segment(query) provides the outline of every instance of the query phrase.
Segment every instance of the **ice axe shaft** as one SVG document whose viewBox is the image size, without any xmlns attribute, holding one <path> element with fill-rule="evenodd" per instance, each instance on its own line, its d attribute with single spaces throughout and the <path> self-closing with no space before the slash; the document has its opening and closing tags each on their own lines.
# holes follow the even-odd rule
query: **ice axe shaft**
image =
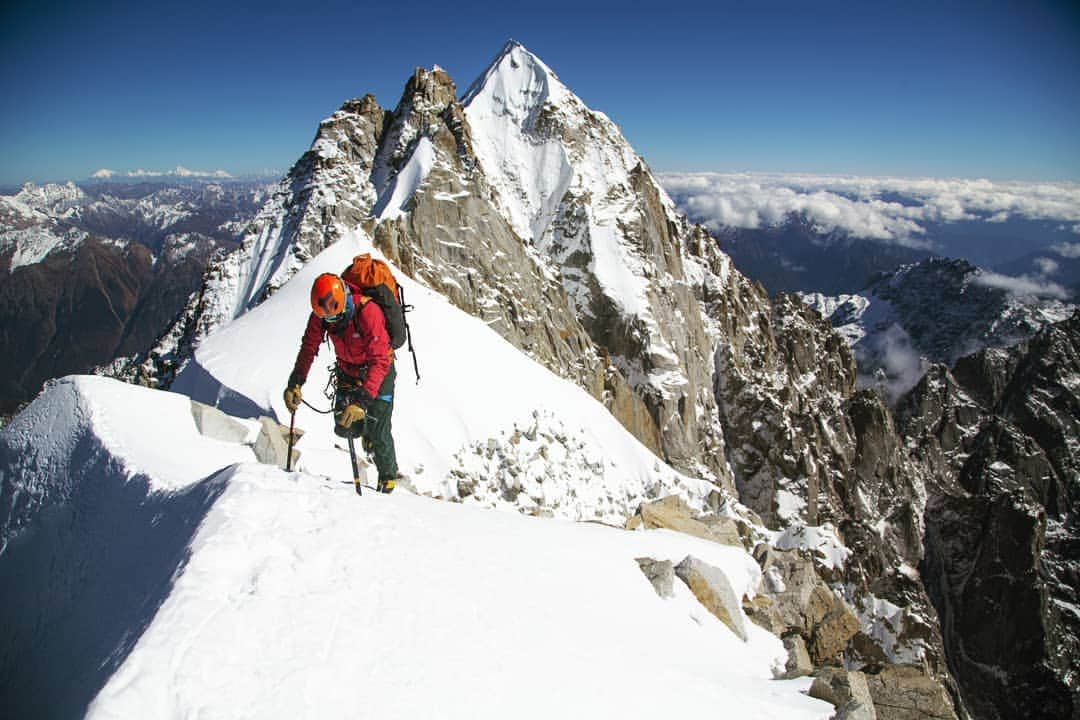
<svg viewBox="0 0 1080 720">
<path fill-rule="evenodd" d="M 295 409 L 291 414 L 289 434 L 289 439 L 287 455 L 286 470 L 287 472 L 291 472 L 291 465 L 295 435 Z"/>
<path fill-rule="evenodd" d="M 358 495 L 362 495 L 361 480 L 356 454 L 354 440 L 351 434 L 347 438 L 352 467 L 354 486 Z"/>
</svg>

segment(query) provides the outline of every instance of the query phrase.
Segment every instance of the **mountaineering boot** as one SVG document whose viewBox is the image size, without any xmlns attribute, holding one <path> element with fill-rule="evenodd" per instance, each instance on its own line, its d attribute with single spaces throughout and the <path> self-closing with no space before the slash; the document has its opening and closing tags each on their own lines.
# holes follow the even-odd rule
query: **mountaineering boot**
<svg viewBox="0 0 1080 720">
<path fill-rule="evenodd" d="M 394 490 L 398 476 L 386 478 L 379 477 L 377 484 L 377 491 L 388 494 Z"/>
</svg>

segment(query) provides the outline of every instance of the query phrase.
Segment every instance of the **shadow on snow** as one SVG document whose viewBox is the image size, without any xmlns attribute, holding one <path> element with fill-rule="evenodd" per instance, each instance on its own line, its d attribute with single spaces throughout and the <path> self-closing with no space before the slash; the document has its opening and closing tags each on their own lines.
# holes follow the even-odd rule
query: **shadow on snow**
<svg viewBox="0 0 1080 720">
<path fill-rule="evenodd" d="M 170 494 L 151 492 L 149 479 L 141 474 L 129 477 L 123 466 L 88 432 L 78 442 L 70 465 L 77 477 L 68 478 L 71 496 L 40 510 L 0 552 L 0 705 L 7 717 L 64 718 L 81 717 L 92 700 L 131 651 L 169 593 L 173 581 L 187 562 L 190 543 L 200 523 L 227 485 L 228 467 L 179 492 Z M 0 496 L 5 506 L 17 501 L 11 478 L 1 477 Z M 13 449 L 0 443 L 0 469 L 18 465 Z"/>
</svg>

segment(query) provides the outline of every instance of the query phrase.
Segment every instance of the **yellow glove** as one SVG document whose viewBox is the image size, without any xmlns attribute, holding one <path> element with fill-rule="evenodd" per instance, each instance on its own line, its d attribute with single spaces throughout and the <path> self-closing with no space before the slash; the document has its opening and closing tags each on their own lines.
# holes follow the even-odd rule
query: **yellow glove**
<svg viewBox="0 0 1080 720">
<path fill-rule="evenodd" d="M 301 403 L 302 395 L 300 386 L 295 385 L 287 388 L 284 392 L 283 396 L 286 407 L 290 413 L 295 413 Z"/>
<path fill-rule="evenodd" d="M 338 424 L 345 428 L 349 428 L 354 423 L 363 419 L 366 414 L 363 408 L 356 404 L 348 404 L 342 411 L 337 420 Z"/>
</svg>

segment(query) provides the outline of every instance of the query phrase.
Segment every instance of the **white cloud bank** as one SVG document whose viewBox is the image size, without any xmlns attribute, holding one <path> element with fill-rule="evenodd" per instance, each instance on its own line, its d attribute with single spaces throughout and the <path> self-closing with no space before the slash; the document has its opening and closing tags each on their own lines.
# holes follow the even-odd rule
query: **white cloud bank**
<svg viewBox="0 0 1080 720">
<path fill-rule="evenodd" d="M 972 280 L 981 285 L 1003 289 L 1014 295 L 1056 298 L 1062 300 L 1068 300 L 1070 296 L 1069 291 L 1061 285 L 1048 279 L 1043 275 L 1032 275 L 1010 276 L 988 271 L 983 271 Z"/>
<path fill-rule="evenodd" d="M 96 171 L 90 177 L 94 179 L 110 179 L 118 177 L 129 178 L 168 177 L 204 177 L 224 179 L 233 178 L 230 174 L 223 170 L 205 171 L 191 170 L 179 165 L 175 169 L 167 171 L 156 171 L 140 169 L 124 172 L 120 172 L 103 168 Z"/>
<path fill-rule="evenodd" d="M 1080 242 L 1066 242 L 1051 246 L 1051 250 L 1055 252 L 1063 258 L 1072 259 L 1080 258 Z"/>
<path fill-rule="evenodd" d="M 969 220 L 1003 222 L 1014 216 L 1028 219 L 1080 223 L 1080 183 L 1028 183 L 954 179 L 950 180 L 746 173 L 659 173 L 659 180 L 683 210 L 715 231 L 722 227 L 755 228 L 779 225 L 792 213 L 802 213 L 819 233 L 837 232 L 915 247 L 928 247 L 924 223 Z"/>
</svg>

